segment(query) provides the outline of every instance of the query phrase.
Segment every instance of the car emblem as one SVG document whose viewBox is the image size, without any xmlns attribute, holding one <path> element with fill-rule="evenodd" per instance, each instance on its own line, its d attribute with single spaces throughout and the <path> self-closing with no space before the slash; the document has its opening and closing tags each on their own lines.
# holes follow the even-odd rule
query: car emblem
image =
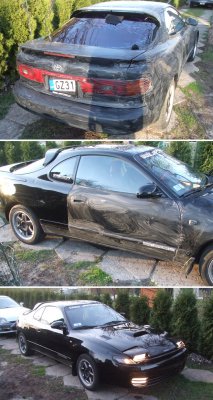
<svg viewBox="0 0 213 400">
<path fill-rule="evenodd" d="M 53 70 L 59 72 L 63 71 L 63 70 L 62 66 L 58 64 L 54 64 L 53 66 Z"/>
</svg>

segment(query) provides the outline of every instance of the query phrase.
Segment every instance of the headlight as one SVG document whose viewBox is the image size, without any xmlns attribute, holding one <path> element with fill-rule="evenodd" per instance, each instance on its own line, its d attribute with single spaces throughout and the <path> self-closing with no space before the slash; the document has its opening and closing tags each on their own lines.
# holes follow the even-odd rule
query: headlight
<svg viewBox="0 0 213 400">
<path fill-rule="evenodd" d="M 145 361 L 146 357 L 147 359 L 147 354 L 145 353 L 137 355 L 136 354 L 133 358 L 133 360 L 135 363 L 139 363 Z"/>
<path fill-rule="evenodd" d="M 119 364 L 130 365 L 132 365 L 140 363 L 144 361 L 149 356 L 145 353 L 141 354 L 140 354 L 133 356 L 131 357 L 133 358 L 124 355 L 118 356 L 114 356 L 113 359 L 115 361 Z"/>
<path fill-rule="evenodd" d="M 176 343 L 177 347 L 180 349 L 185 347 L 185 343 L 183 341 L 179 341 L 177 342 Z"/>
<path fill-rule="evenodd" d="M 0 318 L 0 324 L 3 324 L 9 322 L 4 318 Z"/>
<path fill-rule="evenodd" d="M 130 365 L 135 364 L 135 362 L 130 357 L 124 356 L 120 355 L 122 356 L 114 356 L 113 359 L 117 364 Z"/>
</svg>

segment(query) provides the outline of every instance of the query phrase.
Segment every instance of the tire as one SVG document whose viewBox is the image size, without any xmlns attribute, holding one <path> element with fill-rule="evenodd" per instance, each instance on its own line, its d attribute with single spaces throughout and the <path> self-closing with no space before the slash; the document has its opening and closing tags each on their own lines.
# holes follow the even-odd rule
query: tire
<svg viewBox="0 0 213 400">
<path fill-rule="evenodd" d="M 174 79 L 173 79 L 169 87 L 164 101 L 163 106 L 161 110 L 159 119 L 158 120 L 155 125 L 157 129 L 163 130 L 166 129 L 170 121 L 173 107 L 174 99 L 175 87 L 175 83 Z"/>
<path fill-rule="evenodd" d="M 27 342 L 25 335 L 21 332 L 18 335 L 18 341 L 19 349 L 20 351 L 23 356 L 29 356 L 33 354 L 33 352 L 30 347 L 28 343 Z"/>
<path fill-rule="evenodd" d="M 193 48 L 187 60 L 187 62 L 190 62 L 194 60 L 196 55 L 198 42 L 198 38 L 196 38 L 195 41 Z"/>
<path fill-rule="evenodd" d="M 44 233 L 37 217 L 34 212 L 30 209 L 21 205 L 16 205 L 10 210 L 9 217 L 9 221 L 12 227 L 14 233 L 19 240 L 25 243 L 30 244 L 35 244 L 42 240 L 44 236 Z"/>
<path fill-rule="evenodd" d="M 80 381 L 84 387 L 84 388 L 88 390 L 93 391 L 97 389 L 99 384 L 99 375 L 97 366 L 94 360 L 89 355 L 85 354 L 83 354 L 78 358 L 77 363 L 77 373 Z"/>
<path fill-rule="evenodd" d="M 213 245 L 208 247 L 207 247 L 200 259 L 199 266 L 201 276 L 204 282 L 208 285 L 213 286 Z"/>
</svg>

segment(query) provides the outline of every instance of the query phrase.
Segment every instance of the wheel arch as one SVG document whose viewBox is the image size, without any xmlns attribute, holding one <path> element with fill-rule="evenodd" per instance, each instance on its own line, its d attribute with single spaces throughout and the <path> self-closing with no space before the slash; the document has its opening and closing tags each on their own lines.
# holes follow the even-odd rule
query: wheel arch
<svg viewBox="0 0 213 400">
<path fill-rule="evenodd" d="M 209 246 L 213 246 L 213 239 L 210 240 L 204 244 L 200 246 L 195 255 L 195 263 L 198 263 L 199 265 L 200 259 L 203 253 Z M 199 273 L 200 271 L 200 266 L 199 268 Z"/>
</svg>

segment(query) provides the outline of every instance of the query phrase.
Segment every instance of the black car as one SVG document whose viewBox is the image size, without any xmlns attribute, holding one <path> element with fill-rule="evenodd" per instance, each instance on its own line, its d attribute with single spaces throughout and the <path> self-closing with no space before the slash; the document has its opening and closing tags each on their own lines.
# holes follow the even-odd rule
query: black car
<svg viewBox="0 0 213 400">
<path fill-rule="evenodd" d="M 71 367 L 73 375 L 77 374 L 84 387 L 89 390 L 95 390 L 100 380 L 136 387 L 145 387 L 153 385 L 165 380 L 170 376 L 179 372 L 184 368 L 187 352 L 185 345 L 182 341 L 169 338 L 166 332 L 162 333 L 155 333 L 150 326 L 138 326 L 129 321 L 109 307 L 99 302 L 81 300 L 77 301 L 66 301 L 43 303 L 38 304 L 32 311 L 20 318 L 17 327 L 18 341 L 21 354 L 28 356 L 34 350 L 51 357 Z"/>
<path fill-rule="evenodd" d="M 79 239 L 97 244 L 139 253 L 156 259 L 178 261 L 185 264 L 186 272 L 190 272 L 195 262 L 199 263 L 200 272 L 204 281 L 213 286 L 213 176 L 196 173 L 190 167 L 168 155 L 158 148 L 128 145 L 99 145 L 47 150 L 44 159 L 0 167 L 0 205 L 11 225 L 16 236 L 25 243 L 33 244 L 41 240 L 45 234 L 51 234 Z"/>
<path fill-rule="evenodd" d="M 74 12 L 71 19 L 65 25 L 48 37 L 34 40 L 21 45 L 17 58 L 17 68 L 21 79 L 16 83 L 14 92 L 17 103 L 30 111 L 57 119 L 75 127 L 93 131 L 117 134 L 128 134 L 139 130 L 149 124 L 158 120 L 157 126 L 161 129 L 168 125 L 172 110 L 175 88 L 185 62 L 194 60 L 199 35 L 197 21 L 191 18 L 184 19 L 176 9 L 169 4 L 156 2 L 136 1 L 115 1 L 101 3 L 84 8 Z"/>
</svg>

